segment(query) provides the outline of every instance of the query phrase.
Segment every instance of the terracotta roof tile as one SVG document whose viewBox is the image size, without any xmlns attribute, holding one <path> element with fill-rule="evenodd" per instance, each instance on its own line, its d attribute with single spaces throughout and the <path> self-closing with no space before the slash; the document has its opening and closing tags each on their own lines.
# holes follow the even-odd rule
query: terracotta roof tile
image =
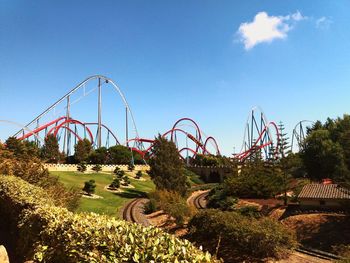
<svg viewBox="0 0 350 263">
<path fill-rule="evenodd" d="M 303 187 L 298 197 L 299 198 L 325 199 L 350 199 L 350 191 L 347 189 L 337 185 L 338 184 L 308 184 Z"/>
</svg>

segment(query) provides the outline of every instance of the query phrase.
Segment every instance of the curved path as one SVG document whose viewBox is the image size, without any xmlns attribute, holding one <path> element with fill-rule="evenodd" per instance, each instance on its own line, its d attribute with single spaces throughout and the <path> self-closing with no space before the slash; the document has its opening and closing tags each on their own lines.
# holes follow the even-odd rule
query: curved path
<svg viewBox="0 0 350 263">
<path fill-rule="evenodd" d="M 197 191 L 193 192 L 189 198 L 187 200 L 187 204 L 194 207 L 198 209 L 202 209 L 206 208 L 207 200 L 205 199 L 208 194 L 210 190 L 204 190 L 200 191 Z"/>
<path fill-rule="evenodd" d="M 141 224 L 145 226 L 149 226 L 151 225 L 146 217 L 143 212 L 144 206 L 148 201 L 148 199 L 144 198 L 136 198 L 127 203 L 121 210 L 121 214 L 123 219 L 130 222 Z"/>
</svg>

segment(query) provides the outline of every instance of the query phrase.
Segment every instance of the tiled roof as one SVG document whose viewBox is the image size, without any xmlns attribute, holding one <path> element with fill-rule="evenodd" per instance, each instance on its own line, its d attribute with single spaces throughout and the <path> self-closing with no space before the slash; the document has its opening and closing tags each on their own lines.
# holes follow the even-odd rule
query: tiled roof
<svg viewBox="0 0 350 263">
<path fill-rule="evenodd" d="M 350 199 L 350 191 L 336 184 L 308 184 L 303 187 L 298 197 L 299 198 L 324 199 Z"/>
</svg>

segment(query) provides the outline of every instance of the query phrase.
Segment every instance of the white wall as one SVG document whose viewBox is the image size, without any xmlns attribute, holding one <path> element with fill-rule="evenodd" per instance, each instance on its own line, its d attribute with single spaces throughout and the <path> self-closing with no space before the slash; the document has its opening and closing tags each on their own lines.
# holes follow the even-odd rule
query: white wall
<svg viewBox="0 0 350 263">
<path fill-rule="evenodd" d="M 48 169 L 50 171 L 77 171 L 77 164 L 44 164 L 44 167 Z M 126 165 L 101 165 L 103 173 L 104 172 L 113 172 L 116 167 L 118 167 L 122 170 L 126 171 L 128 170 L 128 166 Z M 138 171 L 145 171 L 149 170 L 149 166 L 147 165 L 135 165 L 135 170 Z M 92 168 L 94 165 L 87 164 L 87 172 L 92 171 L 93 171 Z"/>
</svg>

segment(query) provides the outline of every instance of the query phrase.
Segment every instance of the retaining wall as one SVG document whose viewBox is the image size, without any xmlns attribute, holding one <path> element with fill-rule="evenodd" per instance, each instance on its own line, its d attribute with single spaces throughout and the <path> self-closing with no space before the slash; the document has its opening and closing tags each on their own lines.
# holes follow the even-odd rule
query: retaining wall
<svg viewBox="0 0 350 263">
<path fill-rule="evenodd" d="M 44 167 L 48 169 L 50 171 L 73 171 L 71 172 L 77 171 L 77 164 L 44 164 Z M 100 171 L 107 172 L 113 172 L 116 167 L 118 167 L 122 170 L 127 171 L 128 169 L 128 165 L 101 165 L 102 170 Z M 135 170 L 138 171 L 145 171 L 149 170 L 149 166 L 147 165 L 135 165 Z M 87 172 L 93 172 L 92 167 L 95 165 L 91 164 L 87 164 Z"/>
</svg>

